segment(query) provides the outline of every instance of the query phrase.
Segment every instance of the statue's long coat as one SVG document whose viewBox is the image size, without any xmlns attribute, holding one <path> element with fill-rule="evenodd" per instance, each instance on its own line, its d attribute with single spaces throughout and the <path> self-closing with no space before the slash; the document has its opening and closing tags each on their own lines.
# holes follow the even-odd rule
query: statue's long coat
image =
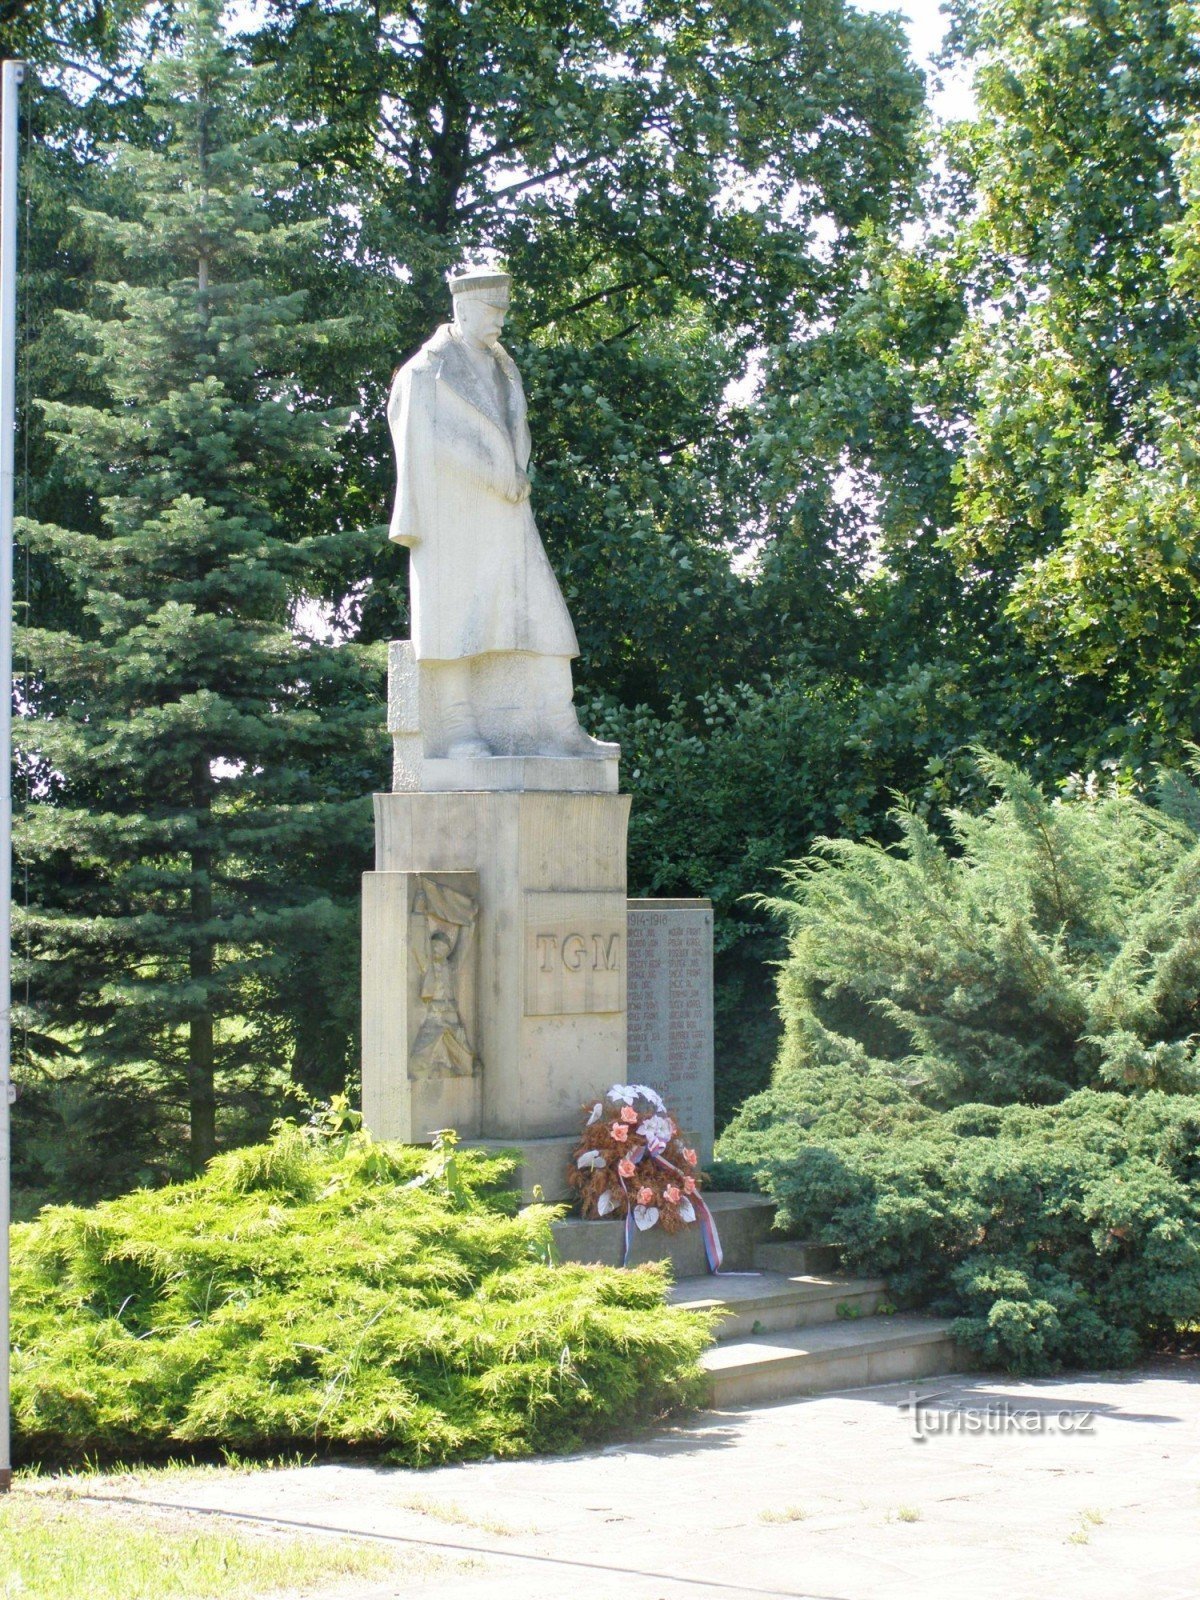
<svg viewBox="0 0 1200 1600">
<path fill-rule="evenodd" d="M 449 660 L 493 652 L 522 652 L 573 657 L 579 649 L 566 606 L 540 540 L 528 498 L 514 504 L 510 498 L 530 458 L 530 441 L 523 388 L 514 362 L 500 346 L 494 350 L 502 382 L 488 385 L 449 326 L 445 324 L 395 376 L 387 412 L 397 457 L 398 483 L 390 537 L 411 550 L 410 585 L 413 645 L 418 660 Z"/>
</svg>

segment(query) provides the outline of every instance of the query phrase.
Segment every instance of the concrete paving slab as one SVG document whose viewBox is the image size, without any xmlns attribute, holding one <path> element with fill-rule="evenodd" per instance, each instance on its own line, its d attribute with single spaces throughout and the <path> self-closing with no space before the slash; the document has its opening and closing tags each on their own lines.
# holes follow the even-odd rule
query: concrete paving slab
<svg viewBox="0 0 1200 1600">
<path fill-rule="evenodd" d="M 329 1592 L 325 1600 L 392 1600 L 435 1592 L 446 1600 L 560 1600 L 564 1594 L 621 1593 L 642 1600 L 783 1596 L 811 1600 L 1200 1600 L 1200 1364 L 1178 1361 L 1127 1374 L 1018 1383 L 986 1376 L 929 1380 L 718 1413 L 586 1455 L 413 1471 L 340 1464 L 260 1472 L 77 1481 L 78 1488 L 217 1516 L 256 1519 L 428 1547 L 470 1565 L 434 1580 L 394 1581 Z"/>
</svg>

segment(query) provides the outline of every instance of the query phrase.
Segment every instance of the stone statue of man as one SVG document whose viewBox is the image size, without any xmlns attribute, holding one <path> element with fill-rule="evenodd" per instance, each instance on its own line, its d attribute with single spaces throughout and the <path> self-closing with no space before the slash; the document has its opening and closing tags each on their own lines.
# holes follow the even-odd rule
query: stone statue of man
<svg viewBox="0 0 1200 1600">
<path fill-rule="evenodd" d="M 520 666 L 519 681 L 526 741 L 519 753 L 555 756 L 613 756 L 618 747 L 594 741 L 580 729 L 572 701 L 571 659 L 579 653 L 575 632 L 540 538 L 530 503 L 530 440 L 523 387 L 515 364 L 498 341 L 509 304 L 511 277 L 490 267 L 463 269 L 449 278 L 454 314 L 398 372 L 389 395 L 388 416 L 397 458 L 399 480 L 389 537 L 410 549 L 411 641 L 421 670 L 435 670 L 440 714 L 439 744 L 452 759 L 512 752 L 493 749 L 479 723 L 476 689 L 488 661 Z"/>
</svg>

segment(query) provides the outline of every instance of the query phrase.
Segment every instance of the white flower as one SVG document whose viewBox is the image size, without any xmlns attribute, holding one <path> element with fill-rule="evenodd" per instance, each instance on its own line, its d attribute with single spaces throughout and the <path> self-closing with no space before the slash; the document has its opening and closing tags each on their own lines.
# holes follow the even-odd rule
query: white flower
<svg viewBox="0 0 1200 1600">
<path fill-rule="evenodd" d="M 668 1116 L 657 1114 L 644 1120 L 638 1127 L 637 1131 L 652 1147 L 663 1148 L 669 1142 L 675 1131 L 674 1125 Z"/>
<path fill-rule="evenodd" d="M 663 1100 L 655 1090 L 649 1086 L 641 1084 L 633 1086 L 638 1094 L 647 1101 L 660 1113 L 666 1114 L 666 1106 Z"/>
<path fill-rule="evenodd" d="M 690 1198 L 684 1196 L 679 1202 L 677 1208 L 678 1214 L 681 1220 L 687 1223 L 692 1223 L 697 1219 L 694 1207 Z"/>
<path fill-rule="evenodd" d="M 588 1119 L 586 1126 L 591 1126 L 602 1118 L 603 1114 L 603 1104 L 599 1101 L 594 1104 L 592 1112 Z"/>
<path fill-rule="evenodd" d="M 658 1112 L 665 1114 L 666 1106 L 662 1099 L 654 1089 L 644 1084 L 635 1084 L 621 1085 L 617 1084 L 611 1087 L 607 1094 L 607 1100 L 629 1103 L 640 1097 L 646 1101 Z"/>
<path fill-rule="evenodd" d="M 600 1197 L 596 1206 L 598 1216 L 607 1216 L 615 1207 L 615 1202 L 610 1191 L 606 1190 Z"/>
<path fill-rule="evenodd" d="M 599 1150 L 587 1150 L 577 1158 L 577 1170 L 594 1170 L 602 1168 L 606 1165 L 605 1157 Z"/>
<path fill-rule="evenodd" d="M 638 1205 L 634 1209 L 634 1218 L 638 1229 L 643 1231 L 653 1227 L 658 1222 L 659 1216 L 658 1207 Z"/>
</svg>

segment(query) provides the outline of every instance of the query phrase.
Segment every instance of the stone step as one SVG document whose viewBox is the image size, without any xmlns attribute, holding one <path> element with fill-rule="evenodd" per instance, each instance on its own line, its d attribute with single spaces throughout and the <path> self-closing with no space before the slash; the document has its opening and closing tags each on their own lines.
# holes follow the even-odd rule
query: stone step
<svg viewBox="0 0 1200 1600">
<path fill-rule="evenodd" d="M 755 1263 L 759 1268 L 788 1275 L 824 1275 L 836 1273 L 840 1267 L 840 1251 L 838 1246 L 817 1241 L 786 1241 L 765 1241 L 758 1249 Z"/>
<path fill-rule="evenodd" d="M 726 1313 L 717 1327 L 716 1338 L 723 1343 L 767 1333 L 836 1321 L 839 1317 L 858 1318 L 871 1316 L 884 1296 L 885 1280 L 819 1276 L 790 1276 L 773 1272 L 762 1272 L 739 1277 L 723 1275 L 681 1279 L 673 1286 L 669 1297 L 673 1304 L 698 1309 L 721 1307 Z"/>
<path fill-rule="evenodd" d="M 709 1380 L 709 1404 L 715 1407 L 748 1404 L 877 1384 L 911 1381 L 964 1370 L 964 1360 L 950 1336 L 948 1321 L 908 1313 L 827 1323 L 717 1344 L 706 1352 L 701 1361 Z"/>
<path fill-rule="evenodd" d="M 709 1192 L 704 1196 L 715 1220 L 724 1253 L 724 1264 L 729 1271 L 753 1270 L 757 1252 L 771 1229 L 775 1208 L 773 1202 L 763 1196 L 730 1192 Z M 551 1224 L 559 1260 L 620 1266 L 624 1247 L 624 1220 L 588 1220 L 571 1216 Z M 708 1271 L 700 1227 L 691 1225 L 670 1236 L 660 1226 L 635 1234 L 630 1264 L 666 1259 L 671 1261 L 676 1280 L 702 1276 Z"/>
</svg>

